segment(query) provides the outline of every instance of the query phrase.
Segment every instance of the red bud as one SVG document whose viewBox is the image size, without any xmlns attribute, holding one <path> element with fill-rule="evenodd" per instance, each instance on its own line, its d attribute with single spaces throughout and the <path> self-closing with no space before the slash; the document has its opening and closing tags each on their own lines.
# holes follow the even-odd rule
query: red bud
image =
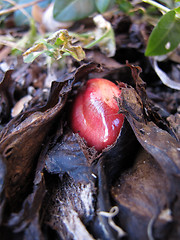
<svg viewBox="0 0 180 240">
<path fill-rule="evenodd" d="M 109 80 L 98 78 L 88 80 L 83 90 L 79 93 L 74 101 L 71 116 L 71 123 L 72 129 L 75 133 L 79 133 L 80 136 L 86 140 L 87 145 L 91 147 L 94 146 L 98 152 L 100 151 L 108 146 L 113 144 L 116 140 L 119 134 L 124 121 L 124 115 L 118 113 L 119 109 L 116 101 L 114 97 L 120 97 L 122 91 L 114 83 Z"/>
</svg>

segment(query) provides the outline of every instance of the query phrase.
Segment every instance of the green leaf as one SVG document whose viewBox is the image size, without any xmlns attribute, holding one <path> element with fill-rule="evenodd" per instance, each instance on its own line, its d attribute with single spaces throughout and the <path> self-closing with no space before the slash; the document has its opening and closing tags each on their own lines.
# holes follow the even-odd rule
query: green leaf
<svg viewBox="0 0 180 240">
<path fill-rule="evenodd" d="M 124 12 L 127 13 L 133 8 L 132 4 L 127 0 L 118 0 L 115 2 L 119 5 L 119 9 Z"/>
<path fill-rule="evenodd" d="M 95 3 L 97 8 L 100 13 L 103 13 L 107 10 L 109 6 L 111 1 L 109 0 L 95 0 Z"/>
<path fill-rule="evenodd" d="M 96 12 L 96 8 L 94 0 L 55 0 L 54 8 L 53 9 L 53 13 L 55 20 L 63 22 L 68 21 L 74 21 L 82 19 L 89 16 L 90 15 L 95 12 Z"/>
<path fill-rule="evenodd" d="M 11 54 L 15 56 L 19 56 L 22 55 L 22 51 L 21 51 L 18 49 L 15 48 L 11 50 Z"/>
<path fill-rule="evenodd" d="M 178 7 L 174 9 L 176 13 L 180 14 L 180 7 Z"/>
<path fill-rule="evenodd" d="M 176 48 L 180 42 L 180 19 L 176 17 L 176 13 L 173 9 L 161 17 L 158 23 L 154 29 L 153 30 L 150 36 L 145 54 L 147 56 L 151 56 L 164 55 L 170 52 Z"/>
<path fill-rule="evenodd" d="M 29 63 L 33 62 L 36 58 L 42 54 L 44 52 L 32 52 L 27 55 L 23 57 L 23 59 L 25 63 Z"/>
</svg>

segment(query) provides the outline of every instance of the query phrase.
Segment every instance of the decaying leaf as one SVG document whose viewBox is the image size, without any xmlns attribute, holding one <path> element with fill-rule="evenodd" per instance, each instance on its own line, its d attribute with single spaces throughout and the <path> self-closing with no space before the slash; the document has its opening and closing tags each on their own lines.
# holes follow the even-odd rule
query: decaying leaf
<svg viewBox="0 0 180 240">
<path fill-rule="evenodd" d="M 166 175 L 153 157 L 145 151 L 141 150 L 138 155 L 135 162 L 134 167 L 124 173 L 117 181 L 113 186 L 111 191 L 114 198 L 119 209 L 119 222 L 122 227 L 127 233 L 130 239 L 150 239 L 156 237 L 164 239 L 170 229 L 172 222 L 172 213 L 170 208 L 172 199 L 169 198 L 169 194 L 171 193 L 171 187 Z M 169 209 L 169 218 L 165 219 L 161 219 L 160 216 L 162 212 Z"/>
<path fill-rule="evenodd" d="M 32 98 L 32 96 L 30 95 L 26 95 L 26 96 L 22 98 L 16 103 L 11 112 L 11 116 L 14 117 L 18 115 L 23 109 L 26 104 L 28 104 L 28 103 Z"/>
<path fill-rule="evenodd" d="M 72 39 L 69 35 L 67 31 L 65 30 L 66 31 L 61 31 L 59 34 L 59 38 L 62 42 L 63 43 L 63 47 L 62 47 L 61 51 L 65 53 L 66 52 L 71 54 L 76 60 L 80 61 L 84 59 L 85 57 L 85 52 L 83 50 L 81 46 L 73 46 L 72 43 Z"/>
<path fill-rule="evenodd" d="M 149 120 L 150 108 L 147 104 L 147 99 L 144 103 L 145 98 L 140 98 L 137 92 L 141 91 L 144 95 L 144 90 L 140 88 L 136 91 L 133 87 L 122 88 L 122 98 L 119 102 L 120 110 L 125 114 L 127 119 L 130 124 L 137 139 L 143 148 L 139 152 L 134 163 L 132 168 L 127 170 L 123 173 L 112 187 L 112 194 L 120 210 L 119 217 L 120 224 L 128 234 L 130 239 L 164 239 L 170 231 L 171 229 L 173 218 L 172 214 L 173 208 L 173 204 L 177 196 L 177 192 L 179 192 L 180 177 L 180 145 L 177 139 L 168 132 L 157 126 L 158 122 L 154 122 L 154 118 L 150 119 Z M 167 212 L 166 217 L 162 217 L 163 212 Z M 145 107 L 148 107 L 149 109 L 145 111 Z"/>
<path fill-rule="evenodd" d="M 94 214 L 94 199 L 93 195 L 95 194 L 95 188 L 92 180 L 85 184 L 80 183 L 75 185 L 74 181 L 65 174 L 61 179 L 57 179 L 51 183 L 48 179 L 49 184 L 48 188 L 49 190 L 49 194 L 45 200 L 45 205 L 48 203 L 47 207 L 45 206 L 46 212 L 44 212 L 45 217 L 44 222 L 49 225 L 55 230 L 56 230 L 59 236 L 64 239 L 86 239 L 90 240 L 94 239 L 85 227 L 85 223 L 88 224 L 88 222 L 92 221 Z M 79 232 L 82 232 L 80 237 Z"/>
<path fill-rule="evenodd" d="M 67 100 L 68 93 L 72 90 L 72 85 L 75 80 L 75 76 L 81 78 L 81 74 L 88 74 L 88 72 L 95 68 L 95 64 L 87 64 L 68 76 L 69 77 L 61 82 L 57 82 L 52 85 L 51 93 L 48 100 L 47 104 L 43 107 L 30 110 L 19 115 L 9 122 L 4 128 L 1 132 L 0 137 L 0 153 L 6 166 L 7 173 L 5 177 L 4 183 L 4 187 L 3 198 L 7 199 L 8 204 L 12 207 L 13 211 L 18 211 L 27 195 L 31 190 L 33 178 L 34 176 L 33 171 L 37 164 L 37 159 L 47 135 L 50 131 L 53 125 L 56 118 L 63 108 Z"/>
<path fill-rule="evenodd" d="M 148 15 L 144 14 L 144 6 L 134 1 L 130 12 L 127 0 L 117 1 L 116 7 L 101 15 L 95 13 L 86 19 L 65 23 L 69 31 L 60 29 L 53 35 L 46 34 L 45 39 L 34 42 L 40 37 L 39 32 L 44 34 L 45 29 L 52 29 L 60 24 L 52 21 L 53 8 L 59 14 L 58 6 L 64 4 L 69 6 L 72 11 L 60 11 L 63 21 L 69 17 L 73 17 L 74 10 L 73 6 L 81 5 L 84 12 L 84 2 L 93 4 L 98 1 L 97 8 L 102 13 L 112 0 L 63 1 L 57 0 L 55 5 L 51 4 L 46 9 L 32 8 L 32 19 L 30 28 L 14 27 L 13 17 L 17 16 L 15 12 L 6 18 L 0 30 L 2 46 L 0 50 L 2 54 L 0 68 L 0 128 L 0 240 L 7 240 L 58 240 L 63 239 L 82 240 L 86 239 L 117 240 L 175 240 L 180 239 L 180 164 L 179 127 L 179 95 L 177 90 L 180 77 L 179 66 L 178 49 L 171 55 L 163 56 L 163 62 L 157 57 L 158 65 L 144 54 L 153 23 L 157 21 L 157 12 L 149 8 Z M 121 90 L 122 96 L 116 99 L 119 106 L 119 111 L 125 115 L 123 126 L 116 141 L 101 152 L 97 152 L 94 147 L 88 147 L 85 140 L 77 133 L 73 133 L 70 126 L 70 112 L 76 96 L 85 85 L 87 80 L 93 78 L 105 78 L 116 84 Z M 172 50 L 171 35 L 168 40 L 161 46 L 166 50 Z M 24 60 L 30 63 L 35 59 L 40 56 L 33 64 L 25 64 L 20 53 L 34 44 L 36 44 L 24 53 Z M 17 106 L 24 101 L 24 96 L 28 96 L 25 100 L 32 98 L 26 107 Z M 4 45 L 17 47 L 11 52 L 6 49 Z M 160 81 L 159 77 L 171 87 L 173 83 L 174 89 L 167 87 Z M 13 65 L 14 71 L 8 71 L 4 74 L 8 67 Z M 87 12 L 92 12 L 86 3 Z M 175 41 L 180 41 L 176 36 Z M 86 57 L 84 51 L 83 46 L 86 50 Z M 167 31 L 167 23 L 164 27 Z M 47 26 L 42 27 L 42 23 Z"/>
<path fill-rule="evenodd" d="M 13 70 L 8 70 L 5 74 L 3 79 L 1 80 L 0 85 L 0 122 L 7 121 L 9 118 L 11 113 L 11 109 L 13 105 L 14 101 L 14 96 L 15 84 L 12 79 L 11 76 L 13 72 Z"/>
<path fill-rule="evenodd" d="M 34 46 L 29 49 L 23 54 L 24 58 L 24 60 L 26 63 L 34 61 L 37 57 L 44 53 L 56 59 L 56 60 L 61 59 L 64 53 L 68 53 L 73 56 L 76 60 L 80 61 L 84 59 L 85 58 L 85 54 L 81 46 L 74 46 L 72 43 L 72 38 L 69 34 L 67 30 L 59 30 L 47 39 L 43 39 L 38 41 Z"/>
<path fill-rule="evenodd" d="M 107 59 L 103 59 L 102 66 L 92 63 L 83 65 L 73 72 L 62 76 L 52 83 L 50 94 L 47 104 L 24 112 L 16 117 L 1 131 L 0 154 L 2 158 L 2 165 L 6 170 L 4 181 L 1 180 L 1 192 L 0 219 L 4 233 L 24 239 L 30 239 L 30 234 L 35 235 L 40 239 L 53 237 L 55 239 L 119 239 L 123 237 L 130 239 L 163 239 L 170 234 L 173 226 L 174 236 L 178 235 L 179 214 L 178 209 L 180 198 L 180 193 L 179 189 L 180 181 L 179 143 L 175 135 L 164 120 L 155 112 L 147 96 L 144 82 L 139 76 L 141 69 L 130 65 L 133 79 L 125 83 L 118 83 L 121 90 L 121 99 L 117 98 L 119 106 L 119 111 L 124 113 L 126 118 L 121 132 L 117 141 L 99 154 L 93 148 L 89 148 L 83 139 L 77 134 L 72 133 L 69 124 L 68 113 L 74 97 L 87 79 L 96 74 L 104 74 L 103 77 L 120 74 L 124 71 L 117 70 L 125 67 L 111 60 L 112 69 L 108 68 Z M 109 215 L 113 209 L 117 209 L 116 215 Z"/>
<path fill-rule="evenodd" d="M 167 119 L 171 126 L 174 130 L 179 140 L 180 138 L 180 114 L 178 113 L 174 115 L 170 115 Z"/>
<path fill-rule="evenodd" d="M 152 60 L 154 69 L 161 80 L 165 85 L 173 89 L 180 90 L 180 83 L 178 82 L 176 82 L 169 78 L 167 74 L 159 68 L 158 64 L 156 60 L 157 59 L 154 59 Z"/>
<path fill-rule="evenodd" d="M 8 200 L 9 204 L 15 206 L 16 209 L 26 196 L 27 188 L 29 188 L 29 190 L 32 183 L 32 172 L 36 164 L 36 159 L 41 149 L 41 145 L 43 142 L 47 134 L 52 123 L 53 119 L 58 113 L 62 109 L 65 99 L 60 99 L 59 103 L 57 104 L 55 109 L 51 110 L 34 112 L 25 114 L 23 114 L 16 119 L 11 122 L 1 134 L 0 151 L 3 156 L 4 161 L 6 162 L 7 174 L 5 178 L 5 196 Z M 23 116 L 25 118 L 23 121 Z M 7 130 L 13 128 L 9 131 Z"/>
</svg>

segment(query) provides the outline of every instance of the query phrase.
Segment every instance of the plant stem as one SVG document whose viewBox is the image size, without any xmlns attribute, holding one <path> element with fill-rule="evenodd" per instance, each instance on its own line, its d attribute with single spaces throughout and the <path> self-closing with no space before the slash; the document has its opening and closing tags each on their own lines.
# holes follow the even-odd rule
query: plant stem
<svg viewBox="0 0 180 240">
<path fill-rule="evenodd" d="M 159 9 L 165 12 L 169 12 L 170 10 L 170 9 L 166 7 L 161 4 L 156 2 L 157 1 L 151 0 L 142 0 L 142 1 L 151 5 L 158 8 Z"/>
<path fill-rule="evenodd" d="M 111 30 L 109 30 L 105 32 L 105 34 L 98 39 L 93 41 L 90 43 L 84 46 L 84 48 L 88 49 L 91 48 L 101 41 L 106 37 L 107 37 Z"/>
</svg>

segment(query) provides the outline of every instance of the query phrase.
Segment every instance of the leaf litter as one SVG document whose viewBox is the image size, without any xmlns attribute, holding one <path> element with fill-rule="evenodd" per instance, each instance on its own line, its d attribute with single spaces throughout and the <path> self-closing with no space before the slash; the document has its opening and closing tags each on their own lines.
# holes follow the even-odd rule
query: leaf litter
<svg viewBox="0 0 180 240">
<path fill-rule="evenodd" d="M 2 239 L 64 239 L 178 239 L 180 230 L 179 210 L 180 202 L 180 194 L 179 190 L 180 182 L 180 148 L 178 138 L 178 98 L 175 90 L 165 88 L 155 74 L 150 63 L 142 52 L 144 45 L 142 27 L 131 22 L 129 18 L 122 16 L 114 16 L 110 18 L 115 33 L 116 45 L 117 49 L 113 58 L 104 55 L 97 46 L 89 50 L 85 50 L 86 56 L 80 63 L 67 56 L 62 69 L 52 64 L 57 77 L 51 84 L 51 88 L 46 87 L 48 97 L 44 99 L 43 95 L 45 80 L 49 73 L 43 65 L 43 56 L 33 63 L 36 67 L 29 66 L 25 67 L 24 76 L 20 71 L 24 64 L 16 65 L 14 71 L 10 70 L 3 74 L 0 83 L 1 105 L 1 121 L 2 125 L 0 135 L 0 227 Z M 87 147 L 85 141 L 70 130 L 68 116 L 72 102 L 78 91 L 88 79 L 93 77 L 104 77 L 118 83 L 122 93 L 122 98 L 117 100 L 119 107 L 119 111 L 124 113 L 126 118 L 121 134 L 115 143 L 99 154 L 94 148 Z M 16 117 L 12 118 L 11 111 L 17 102 L 25 97 L 31 88 L 32 98 Z M 165 96 L 171 96 L 171 105 L 164 104 Z M 115 207 L 116 215 L 109 215 Z M 16 78 L 20 74 L 22 78 Z M 125 64 L 126 59 L 130 62 Z"/>
</svg>

